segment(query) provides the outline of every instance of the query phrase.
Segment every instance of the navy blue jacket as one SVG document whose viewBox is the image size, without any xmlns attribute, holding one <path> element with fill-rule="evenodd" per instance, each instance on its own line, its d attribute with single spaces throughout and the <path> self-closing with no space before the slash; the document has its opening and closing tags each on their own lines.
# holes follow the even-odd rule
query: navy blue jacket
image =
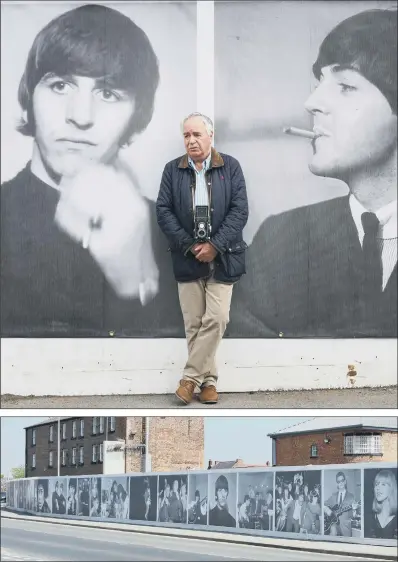
<svg viewBox="0 0 398 562">
<path fill-rule="evenodd" d="M 239 161 L 228 155 L 219 153 L 212 148 L 210 165 L 206 175 L 206 180 L 211 197 L 210 212 L 212 232 L 210 241 L 218 252 L 214 262 L 215 266 L 214 277 L 218 282 L 229 283 L 236 282 L 245 272 L 245 251 L 247 246 L 243 240 L 242 232 L 248 218 L 248 205 L 245 181 Z M 194 228 L 194 209 L 192 195 L 192 190 L 195 186 L 195 172 L 189 167 L 188 156 L 184 155 L 167 163 L 164 169 L 156 205 L 157 219 L 159 226 L 169 241 L 175 278 L 179 282 L 187 282 L 208 277 L 210 273 L 210 264 L 199 262 L 190 250 L 196 242 L 193 236 Z"/>
</svg>

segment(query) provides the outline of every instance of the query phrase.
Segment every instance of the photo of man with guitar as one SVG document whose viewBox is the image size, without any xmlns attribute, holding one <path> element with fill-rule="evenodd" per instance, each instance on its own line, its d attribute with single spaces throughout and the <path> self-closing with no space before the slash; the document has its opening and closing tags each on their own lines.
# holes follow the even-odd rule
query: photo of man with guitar
<svg viewBox="0 0 398 562">
<path fill-rule="evenodd" d="M 360 504 L 360 470 L 350 470 L 351 492 L 348 488 L 346 473 L 339 471 L 335 474 L 335 481 L 337 489 L 331 494 L 324 504 L 324 534 L 334 536 L 353 537 L 352 528 L 360 526 L 360 516 L 359 512 Z M 333 471 L 325 471 L 325 486 L 327 489 L 327 479 L 331 483 L 332 476 Z"/>
</svg>

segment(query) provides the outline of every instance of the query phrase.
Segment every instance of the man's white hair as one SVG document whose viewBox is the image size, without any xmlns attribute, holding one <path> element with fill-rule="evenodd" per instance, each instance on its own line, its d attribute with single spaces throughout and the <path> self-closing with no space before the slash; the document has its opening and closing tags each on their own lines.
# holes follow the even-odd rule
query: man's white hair
<svg viewBox="0 0 398 562">
<path fill-rule="evenodd" d="M 214 132 L 214 128 L 212 120 L 207 116 L 199 112 L 193 112 L 183 119 L 182 123 L 181 124 L 181 130 L 183 133 L 183 129 L 185 122 L 191 118 L 195 117 L 199 117 L 201 119 L 205 126 L 208 134 L 210 135 Z"/>
</svg>

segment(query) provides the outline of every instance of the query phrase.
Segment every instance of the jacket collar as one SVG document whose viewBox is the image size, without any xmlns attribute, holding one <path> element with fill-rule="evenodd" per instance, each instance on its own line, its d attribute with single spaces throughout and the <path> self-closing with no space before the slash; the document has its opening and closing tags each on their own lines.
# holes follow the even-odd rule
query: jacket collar
<svg viewBox="0 0 398 562">
<path fill-rule="evenodd" d="M 210 162 L 209 169 L 213 168 L 218 167 L 224 166 L 224 161 L 220 154 L 213 148 L 211 148 L 211 158 Z M 178 168 L 188 168 L 189 166 L 188 160 L 188 156 L 186 153 L 180 160 L 178 166 Z"/>
</svg>

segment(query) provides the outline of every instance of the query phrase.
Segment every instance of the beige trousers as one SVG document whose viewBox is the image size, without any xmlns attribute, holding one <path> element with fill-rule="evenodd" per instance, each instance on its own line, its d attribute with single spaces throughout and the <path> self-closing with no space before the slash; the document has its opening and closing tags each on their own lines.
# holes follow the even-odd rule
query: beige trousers
<svg viewBox="0 0 398 562">
<path fill-rule="evenodd" d="M 183 379 L 193 381 L 200 387 L 201 385 L 208 386 L 212 385 L 216 386 L 218 377 L 215 359 L 216 353 L 223 336 L 229 320 L 230 305 L 232 296 L 233 284 L 226 284 L 218 283 L 211 278 L 185 283 L 178 283 L 179 300 L 183 317 L 188 348 L 188 359 L 183 372 Z"/>
</svg>

